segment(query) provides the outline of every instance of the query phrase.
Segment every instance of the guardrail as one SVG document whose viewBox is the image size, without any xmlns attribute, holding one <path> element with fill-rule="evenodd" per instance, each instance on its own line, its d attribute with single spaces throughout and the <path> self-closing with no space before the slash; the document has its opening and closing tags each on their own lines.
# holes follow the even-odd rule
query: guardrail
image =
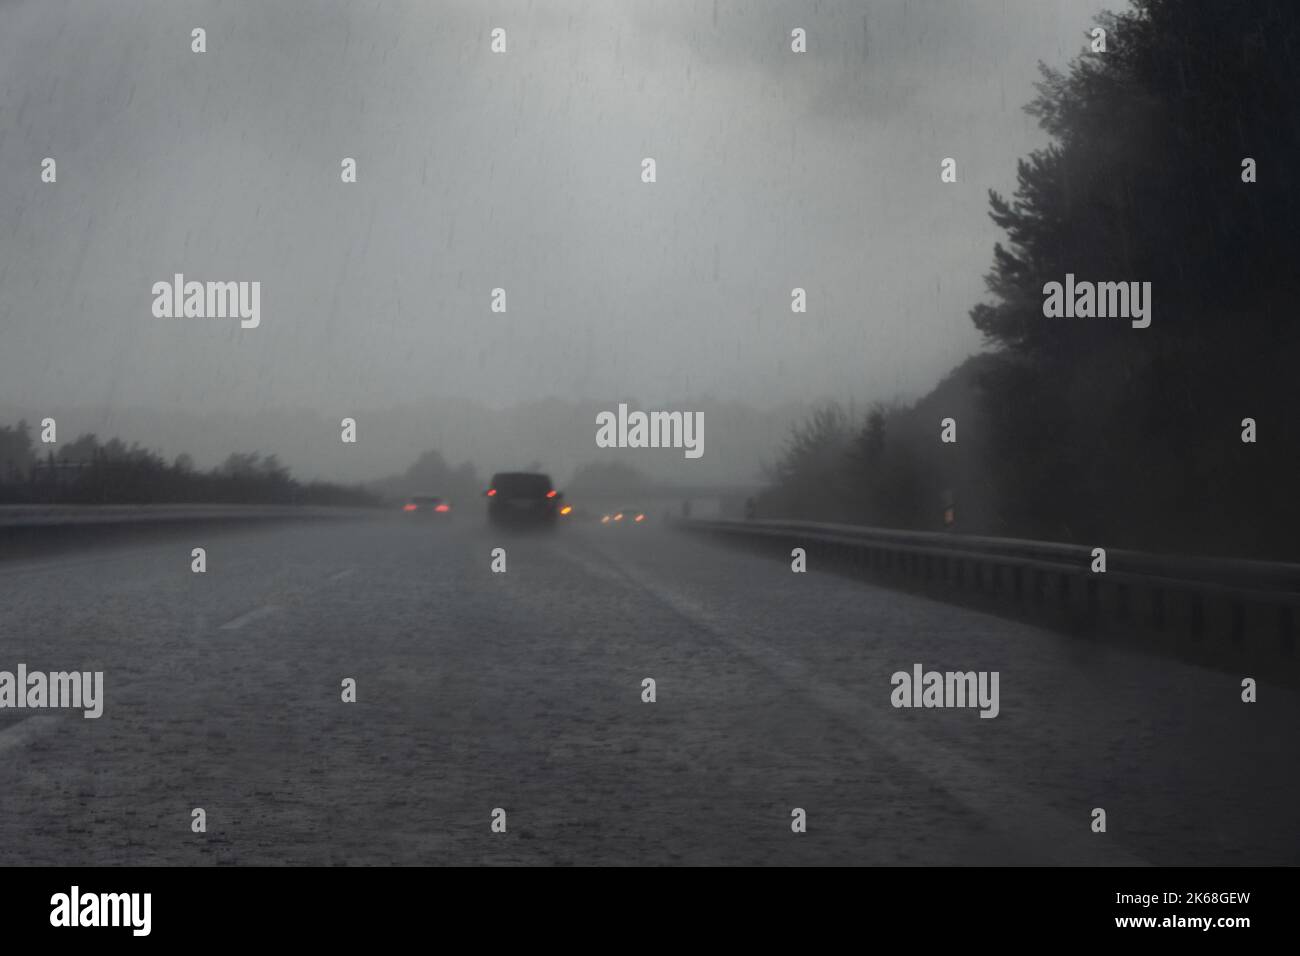
<svg viewBox="0 0 1300 956">
<path fill-rule="evenodd" d="M 23 528 L 84 526 L 114 524 L 144 524 L 300 518 L 356 517 L 377 513 L 372 509 L 263 505 L 4 505 L 0 506 L 0 531 Z"/>
<path fill-rule="evenodd" d="M 258 524 L 307 520 L 335 520 L 367 517 L 382 513 L 371 509 L 321 507 L 317 506 L 194 505 L 0 505 L 0 561 L 109 544 L 130 538 L 189 532 L 206 533 Z"/>
<path fill-rule="evenodd" d="M 1300 564 L 1163 555 L 1105 548 L 1106 571 L 1093 572 L 1093 546 L 929 532 L 915 532 L 800 521 L 673 520 L 673 527 L 718 538 L 783 548 L 804 547 L 810 571 L 821 561 L 840 571 L 849 570 L 890 585 L 1051 621 L 1076 633 L 1141 640 L 1148 648 L 1205 664 L 1233 669 L 1261 668 L 1265 677 L 1300 685 L 1300 666 L 1296 653 L 1296 610 L 1300 605 Z"/>
</svg>

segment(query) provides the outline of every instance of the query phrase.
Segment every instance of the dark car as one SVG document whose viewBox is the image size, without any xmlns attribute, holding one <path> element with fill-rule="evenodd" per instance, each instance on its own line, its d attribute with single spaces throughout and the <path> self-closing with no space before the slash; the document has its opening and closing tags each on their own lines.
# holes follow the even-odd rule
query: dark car
<svg viewBox="0 0 1300 956">
<path fill-rule="evenodd" d="M 495 474 L 487 491 L 489 521 L 495 525 L 525 526 L 532 525 L 550 528 L 555 526 L 562 504 L 562 496 L 554 487 L 548 475 L 537 473 L 512 472 Z"/>
<path fill-rule="evenodd" d="M 426 517 L 450 518 L 451 505 L 439 497 L 429 496 L 413 496 L 406 501 L 403 507 L 405 513 Z"/>
</svg>

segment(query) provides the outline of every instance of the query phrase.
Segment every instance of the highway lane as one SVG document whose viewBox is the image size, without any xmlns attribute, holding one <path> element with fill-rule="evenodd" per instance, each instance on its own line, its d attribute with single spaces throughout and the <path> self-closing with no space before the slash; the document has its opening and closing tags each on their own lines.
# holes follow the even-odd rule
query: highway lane
<svg viewBox="0 0 1300 956">
<path fill-rule="evenodd" d="M 463 515 L 449 525 L 381 520 L 261 528 L 0 566 L 0 669 L 104 670 L 106 702 L 99 721 L 51 711 L 0 710 L 0 864 L 842 863 L 1300 863 L 1300 828 L 1295 811 L 1300 704 L 1296 692 L 1263 685 L 1259 704 L 1240 703 L 1238 678 L 1054 634 L 1041 629 L 819 573 L 814 550 L 804 576 L 783 563 L 653 528 L 568 527 L 555 536 L 504 536 Z M 989 721 L 973 710 L 893 709 L 889 675 L 917 663 L 938 670 L 999 670 L 1001 714 Z M 191 574 L 189 549 L 207 547 L 208 573 Z M 808 833 L 790 832 L 791 808 L 807 809 Z M 1091 808 L 1107 809 L 1108 833 L 1090 832 Z M 491 573 L 491 548 L 507 548 L 508 572 Z M 340 702 L 342 678 L 357 680 L 358 703 Z M 207 833 L 190 832 L 192 808 L 207 811 Z M 657 680 L 657 703 L 641 702 L 642 678 Z M 507 810 L 507 833 L 490 832 L 494 807 Z"/>
</svg>

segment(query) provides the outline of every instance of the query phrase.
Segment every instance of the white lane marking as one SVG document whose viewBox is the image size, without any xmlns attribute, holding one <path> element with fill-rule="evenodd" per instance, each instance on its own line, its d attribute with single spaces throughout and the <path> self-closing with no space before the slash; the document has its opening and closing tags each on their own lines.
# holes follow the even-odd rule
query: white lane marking
<svg viewBox="0 0 1300 956">
<path fill-rule="evenodd" d="M 281 610 L 279 605 L 266 605 L 251 610 L 219 626 L 218 630 L 235 630 L 243 628 L 247 624 Z M 341 581 L 356 572 L 357 567 L 347 567 L 330 576 L 326 583 Z M 303 598 L 316 591 L 321 586 L 317 585 L 296 593 L 289 595 L 290 604 L 296 602 L 299 598 Z"/>
<path fill-rule="evenodd" d="M 278 607 L 271 605 L 267 605 L 249 611 L 221 625 L 219 630 L 233 630 L 240 629 L 246 624 L 266 616 L 277 611 Z"/>
<path fill-rule="evenodd" d="M 39 736 L 53 729 L 59 722 L 59 718 L 48 716 L 31 716 L 19 722 L 0 731 L 0 753 L 20 748 L 30 743 Z"/>
</svg>

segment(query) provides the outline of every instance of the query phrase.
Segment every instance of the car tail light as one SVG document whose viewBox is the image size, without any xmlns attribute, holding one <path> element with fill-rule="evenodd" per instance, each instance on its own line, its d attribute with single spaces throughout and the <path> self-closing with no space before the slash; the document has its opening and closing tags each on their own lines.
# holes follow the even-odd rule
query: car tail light
<svg viewBox="0 0 1300 956">
<path fill-rule="evenodd" d="M 566 505 L 560 509 L 560 515 L 566 515 L 570 514 L 572 510 L 572 506 Z"/>
<path fill-rule="evenodd" d="M 449 512 L 450 506 L 444 503 L 442 504 L 438 504 L 435 508 L 435 512 Z"/>
<path fill-rule="evenodd" d="M 417 510 L 417 505 L 412 503 L 404 504 L 404 511 L 409 512 Z"/>
<path fill-rule="evenodd" d="M 555 498 L 558 493 L 556 490 L 551 490 L 547 492 L 546 498 Z"/>
<path fill-rule="evenodd" d="M 644 520 L 645 516 L 644 514 L 637 514 L 634 519 L 636 522 L 640 522 Z"/>
<path fill-rule="evenodd" d="M 496 495 L 496 489 L 492 488 L 494 489 L 490 489 L 486 492 L 486 496 L 491 497 Z"/>
<path fill-rule="evenodd" d="M 609 523 L 610 519 L 610 515 L 604 515 L 600 518 L 602 523 Z"/>
<path fill-rule="evenodd" d="M 620 521 L 622 520 L 624 516 L 622 513 L 619 513 L 614 516 L 614 520 L 616 521 Z"/>
</svg>

